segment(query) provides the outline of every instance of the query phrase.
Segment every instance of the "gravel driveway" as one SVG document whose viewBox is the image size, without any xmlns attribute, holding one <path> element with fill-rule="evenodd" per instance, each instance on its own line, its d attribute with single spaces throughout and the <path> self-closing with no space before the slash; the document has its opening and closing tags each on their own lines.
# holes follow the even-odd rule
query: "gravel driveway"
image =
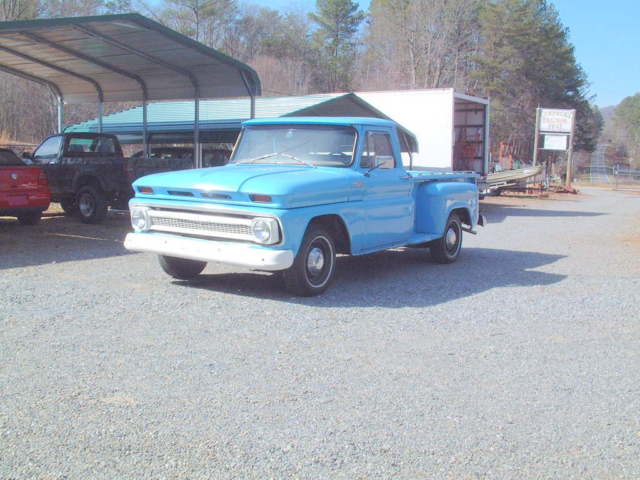
<svg viewBox="0 0 640 480">
<path fill-rule="evenodd" d="M 87 226 L 63 217 L 51 217 L 31 229 L 0 219 L 0 478 L 5 479 L 393 478 L 516 479 L 640 479 L 640 195 L 585 188 L 583 194 L 544 200 L 497 198 L 482 203 L 490 224 L 477 236 L 466 235 L 464 252 L 456 265 L 433 265 L 422 250 L 396 250 L 365 257 L 339 259 L 336 283 L 323 297 L 295 299 L 282 291 L 276 277 L 210 264 L 202 280 L 192 284 L 168 279 L 151 255 L 126 253 L 121 242 L 129 228 L 126 216 L 111 216 L 105 225 Z"/>
</svg>

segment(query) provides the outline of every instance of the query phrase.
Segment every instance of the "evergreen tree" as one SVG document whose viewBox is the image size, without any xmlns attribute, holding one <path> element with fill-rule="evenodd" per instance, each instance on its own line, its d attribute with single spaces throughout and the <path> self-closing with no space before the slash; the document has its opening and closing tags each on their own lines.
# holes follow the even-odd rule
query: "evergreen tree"
<svg viewBox="0 0 640 480">
<path fill-rule="evenodd" d="M 357 42 L 356 38 L 359 26 L 364 18 L 364 13 L 358 9 L 358 5 L 352 0 L 317 0 L 316 5 L 317 13 L 309 13 L 309 18 L 315 23 L 317 28 L 313 35 L 314 45 L 318 53 L 317 72 L 317 83 L 321 90 L 328 91 L 347 91 L 351 89 L 352 70 L 355 62 Z"/>
<path fill-rule="evenodd" d="M 481 53 L 476 59 L 477 69 L 474 75 L 478 80 L 484 94 L 492 98 L 492 137 L 494 146 L 499 141 L 507 141 L 516 153 L 526 157 L 531 155 L 536 107 L 561 108 L 574 108 L 578 111 L 577 122 L 588 120 L 592 112 L 584 93 L 587 85 L 585 74 L 576 62 L 573 49 L 567 38 L 568 32 L 559 19 L 556 9 L 545 0 L 499 0 L 486 3 L 480 15 Z M 579 125 L 576 145 L 591 145 L 596 141 L 592 129 Z"/>
<path fill-rule="evenodd" d="M 627 97 L 616 107 L 613 118 L 613 122 L 617 132 L 617 138 L 623 146 L 631 160 L 634 164 L 634 168 L 640 168 L 640 92 L 634 95 Z"/>
</svg>

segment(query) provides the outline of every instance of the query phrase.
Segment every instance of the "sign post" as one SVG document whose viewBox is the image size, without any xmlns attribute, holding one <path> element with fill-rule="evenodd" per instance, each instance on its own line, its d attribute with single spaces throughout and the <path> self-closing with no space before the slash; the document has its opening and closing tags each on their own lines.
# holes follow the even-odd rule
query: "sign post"
<svg viewBox="0 0 640 480">
<path fill-rule="evenodd" d="M 542 150 L 563 151 L 567 152 L 567 170 L 565 184 L 568 189 L 571 185 L 572 171 L 572 161 L 573 141 L 575 126 L 575 110 L 563 109 L 556 109 L 536 108 L 536 123 L 534 144 L 533 165 L 537 165 L 537 158 L 539 146 L 539 136 L 543 135 L 543 141 Z"/>
</svg>

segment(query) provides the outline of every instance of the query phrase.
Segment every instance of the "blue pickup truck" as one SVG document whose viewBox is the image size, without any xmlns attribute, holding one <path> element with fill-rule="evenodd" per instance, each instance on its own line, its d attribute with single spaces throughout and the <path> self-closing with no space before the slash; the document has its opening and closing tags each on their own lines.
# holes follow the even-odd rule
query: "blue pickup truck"
<svg viewBox="0 0 640 480">
<path fill-rule="evenodd" d="M 292 117 L 246 121 L 229 163 L 220 167 L 155 174 L 140 178 L 134 183 L 135 197 L 130 200 L 131 219 L 134 231 L 126 236 L 125 247 L 130 250 L 156 253 L 165 272 L 177 279 L 188 280 L 197 277 L 209 262 L 220 262 L 262 271 L 282 271 L 285 287 L 297 296 L 319 295 L 329 286 L 335 274 L 337 254 L 361 255 L 401 246 L 429 248 L 433 261 L 452 264 L 460 254 L 463 230 L 474 233 L 477 226 L 485 224 L 479 212 L 479 197 L 475 174 L 407 171 L 403 166 L 397 126 L 393 122 L 374 118 L 314 117 Z"/>
</svg>

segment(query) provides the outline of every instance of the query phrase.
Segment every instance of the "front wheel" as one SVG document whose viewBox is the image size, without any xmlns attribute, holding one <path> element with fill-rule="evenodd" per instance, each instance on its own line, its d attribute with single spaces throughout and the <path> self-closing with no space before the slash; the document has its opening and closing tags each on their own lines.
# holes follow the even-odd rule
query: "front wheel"
<svg viewBox="0 0 640 480">
<path fill-rule="evenodd" d="M 335 243 L 330 233 L 319 225 L 311 225 L 306 232 L 297 255 L 292 266 L 283 272 L 283 276 L 286 289 L 297 296 L 312 296 L 319 295 L 327 289 L 334 277 L 336 261 Z"/>
<path fill-rule="evenodd" d="M 443 237 L 433 241 L 429 245 L 431 257 L 436 263 L 447 264 L 455 262 L 460 254 L 462 243 L 462 224 L 457 214 L 453 213 L 449 216 L 446 224 Z"/>
<path fill-rule="evenodd" d="M 206 262 L 185 259 L 161 255 L 159 258 L 159 262 L 162 268 L 166 273 L 174 278 L 181 280 L 190 280 L 198 276 L 203 271 L 207 264 Z"/>
</svg>

